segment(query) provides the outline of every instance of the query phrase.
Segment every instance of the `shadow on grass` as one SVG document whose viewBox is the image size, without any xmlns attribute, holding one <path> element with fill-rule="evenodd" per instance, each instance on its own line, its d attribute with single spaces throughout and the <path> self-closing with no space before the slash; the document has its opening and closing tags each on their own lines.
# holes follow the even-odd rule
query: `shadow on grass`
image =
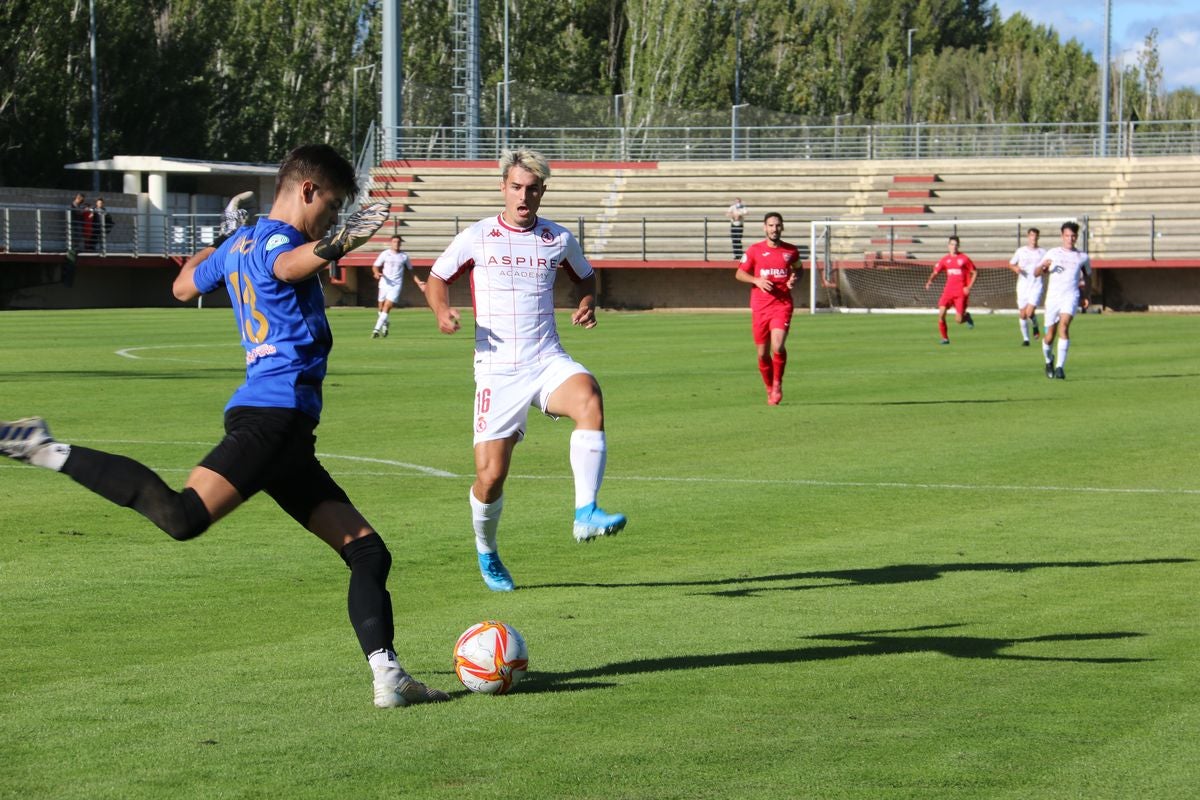
<svg viewBox="0 0 1200 800">
<path fill-rule="evenodd" d="M 217 375 L 222 376 L 227 375 L 241 366 L 238 361 L 231 361 L 229 366 L 199 366 L 178 371 L 161 370 L 155 371 L 125 369 L 42 371 L 44 370 L 5 373 L 7 378 L 27 380 L 77 378 L 82 380 L 93 379 L 121 379 L 164 380 L 172 381 L 183 380 L 209 379 Z"/>
<path fill-rule="evenodd" d="M 699 587 L 713 587 L 713 591 L 698 593 L 724 597 L 747 597 L 770 591 L 797 591 L 826 588 L 901 584 L 931 581 L 955 572 L 1004 572 L 1023 573 L 1038 569 L 1072 569 L 1194 563 L 1195 559 L 1183 558 L 1158 558 L 1124 561 L 998 562 L 892 565 L 880 567 L 839 570 L 822 570 L 692 581 L 651 581 L 620 583 L 597 583 L 571 582 L 536 584 L 519 587 L 523 591 L 539 589 L 588 587 L 595 588 Z M 776 584 L 806 582 L 818 582 L 782 586 Z"/>
<path fill-rule="evenodd" d="M 961 627 L 960 623 L 909 628 L 812 635 L 805 638 L 811 641 L 838 643 L 781 649 L 637 659 L 613 663 L 593 668 L 560 672 L 535 671 L 526 676 L 517 691 L 521 693 L 567 691 L 607 687 L 617 685 L 613 679 L 628 675 L 720 667 L 793 664 L 859 657 L 935 653 L 955 658 L 1058 662 L 1085 664 L 1127 664 L 1147 662 L 1153 659 L 1110 657 L 1081 657 L 1065 655 L 1008 653 L 1004 651 L 1017 647 L 1082 642 L 1107 641 L 1140 637 L 1145 634 L 1133 632 L 1067 633 L 1015 638 L 936 635 L 932 632 Z"/>
</svg>

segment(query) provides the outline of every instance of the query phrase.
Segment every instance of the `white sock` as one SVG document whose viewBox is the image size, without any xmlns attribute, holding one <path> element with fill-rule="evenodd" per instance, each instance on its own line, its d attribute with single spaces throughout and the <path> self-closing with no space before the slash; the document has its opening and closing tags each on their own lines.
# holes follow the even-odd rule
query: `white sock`
<svg viewBox="0 0 1200 800">
<path fill-rule="evenodd" d="M 1019 318 L 1019 326 L 1022 337 L 1024 341 L 1029 341 L 1029 320 L 1025 318 Z"/>
<path fill-rule="evenodd" d="M 469 490 L 469 496 L 472 518 L 472 524 L 475 535 L 477 552 L 480 554 L 497 553 L 497 532 L 503 505 L 503 496 L 491 503 L 483 503 L 474 497 L 473 490 Z"/>
<path fill-rule="evenodd" d="M 377 321 L 375 326 L 378 330 L 387 325 L 389 316 L 388 312 L 381 311 L 378 315 Z"/>
<path fill-rule="evenodd" d="M 570 460 L 575 482 L 575 507 L 579 508 L 595 503 L 603 478 L 606 462 L 606 440 L 604 431 L 584 430 L 576 430 L 572 433 L 570 441 Z"/>
<path fill-rule="evenodd" d="M 371 653 L 368 657 L 369 664 L 373 670 L 377 670 L 399 666 L 394 652 L 387 649 L 382 649 Z"/>
<path fill-rule="evenodd" d="M 30 455 L 29 464 L 57 471 L 61 470 L 70 453 L 71 445 L 54 441 L 39 448 Z"/>
<path fill-rule="evenodd" d="M 1069 345 L 1069 340 L 1065 338 L 1061 338 L 1058 340 L 1057 351 L 1057 367 L 1060 368 L 1064 367 L 1067 357 Z"/>
<path fill-rule="evenodd" d="M 1044 356 L 1044 360 L 1049 363 L 1052 363 L 1053 357 L 1052 359 L 1051 345 L 1045 340 L 1043 340 L 1042 347 L 1043 352 Z"/>
</svg>

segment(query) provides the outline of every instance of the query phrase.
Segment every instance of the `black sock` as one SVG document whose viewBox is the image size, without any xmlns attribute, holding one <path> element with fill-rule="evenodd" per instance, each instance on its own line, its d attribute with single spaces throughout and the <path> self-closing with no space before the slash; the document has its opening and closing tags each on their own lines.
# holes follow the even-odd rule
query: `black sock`
<svg viewBox="0 0 1200 800">
<path fill-rule="evenodd" d="M 348 594 L 348 608 L 350 620 L 365 656 L 382 649 L 393 650 L 394 629 L 393 614 L 390 595 L 385 587 L 391 564 L 391 556 L 382 538 L 375 532 L 345 545 L 339 553 L 351 570 Z"/>
</svg>

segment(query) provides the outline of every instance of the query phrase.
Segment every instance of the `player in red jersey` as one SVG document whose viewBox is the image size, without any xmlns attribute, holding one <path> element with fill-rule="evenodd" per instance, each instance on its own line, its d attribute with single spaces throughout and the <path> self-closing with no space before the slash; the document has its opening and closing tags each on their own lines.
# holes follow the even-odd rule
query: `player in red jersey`
<svg viewBox="0 0 1200 800">
<path fill-rule="evenodd" d="M 787 359 L 786 341 L 793 312 L 793 302 L 791 291 L 796 279 L 795 266 L 799 263 L 800 255 L 796 246 L 782 240 L 784 221 L 778 212 L 770 212 L 764 218 L 763 225 L 766 239 L 748 246 L 734 275 L 738 281 L 754 285 L 751 293 L 752 329 L 757 351 L 759 370 L 767 390 L 767 403 L 778 406 L 782 398 L 782 382 Z"/>
<path fill-rule="evenodd" d="M 949 344 L 948 329 L 946 318 L 947 311 L 952 305 L 956 313 L 956 323 L 961 324 L 966 323 L 969 328 L 974 328 L 973 319 L 967 309 L 970 290 L 977 277 L 977 267 L 968 256 L 959 252 L 960 242 L 958 236 L 949 236 L 947 246 L 948 254 L 939 259 L 924 287 L 928 290 L 932 282 L 939 272 L 946 272 L 946 283 L 938 303 L 939 317 L 938 325 L 942 344 Z"/>
</svg>

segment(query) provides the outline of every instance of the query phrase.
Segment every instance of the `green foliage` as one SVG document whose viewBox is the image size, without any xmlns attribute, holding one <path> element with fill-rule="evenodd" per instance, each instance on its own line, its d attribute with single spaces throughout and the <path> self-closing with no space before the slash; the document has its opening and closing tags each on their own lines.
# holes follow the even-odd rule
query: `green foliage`
<svg viewBox="0 0 1200 800">
<path fill-rule="evenodd" d="M 1200 316 L 1103 314 L 1075 320 L 1067 381 L 1046 381 L 1035 349 L 1021 348 L 1013 316 L 977 316 L 976 328 L 939 347 L 933 316 L 796 315 L 783 406 L 766 407 L 746 313 L 605 313 L 592 331 L 559 322 L 569 351 L 598 375 L 605 393 L 610 455 L 602 500 L 631 518 L 622 536 L 582 546 L 572 542 L 568 423 L 531 415 L 528 437 L 515 450 L 499 542 L 520 589 L 504 596 L 485 591 L 476 568 L 466 499 L 471 471 L 471 333 L 440 335 L 428 310 L 394 311 L 389 339 L 370 340 L 373 309 L 331 311 L 335 341 L 318 444 L 323 461 L 389 543 L 400 658 L 413 673 L 456 694 L 451 703 L 380 712 L 371 705 L 369 674 L 346 618 L 346 566 L 265 497 L 256 497 L 193 542 L 175 543 L 133 512 L 107 504 L 60 474 L 0 461 L 0 798 L 420 798 L 506 797 L 647 800 L 755 798 L 1193 798 L 1200 774 L 1200 690 L 1195 397 Z M 43 413 L 63 440 L 131 455 L 178 487 L 221 432 L 221 410 L 245 364 L 227 308 L 0 313 L 0 406 L 11 415 Z M 532 672 L 506 697 L 469 696 L 456 686 L 449 653 L 457 634 L 489 616 L 512 622 L 529 640 Z"/>
<path fill-rule="evenodd" d="M 995 5 L 976 0 L 480 0 L 482 112 L 489 123 L 495 113 L 495 86 L 503 80 L 504 10 L 508 6 L 513 124 L 538 127 L 611 125 L 618 111 L 626 125 L 725 125 L 735 99 L 750 106 L 741 118 L 750 125 L 905 121 L 910 87 L 914 122 L 1093 122 L 1097 119 L 1099 68 L 1078 42 L 1016 14 L 1001 22 Z M 380 63 L 382 0 L 97 0 L 101 156 L 142 153 L 272 162 L 300 141 L 349 146 L 352 110 L 357 102 L 360 134 L 378 114 L 381 75 L 360 74 L 358 98 L 351 97 L 354 68 Z M 0 6 L 7 44 L 0 60 L 0 184 L 63 183 L 62 165 L 91 155 L 90 70 L 87 0 L 10 0 Z M 451 5 L 447 0 L 402 0 L 403 124 L 440 127 L 453 123 L 454 52 Z M 1156 31 L 1150 33 L 1137 64 L 1126 69 L 1124 116 L 1146 120 L 1197 116 L 1193 91 L 1164 94 Z M 915 28 L 909 60 L 907 30 Z"/>
</svg>

